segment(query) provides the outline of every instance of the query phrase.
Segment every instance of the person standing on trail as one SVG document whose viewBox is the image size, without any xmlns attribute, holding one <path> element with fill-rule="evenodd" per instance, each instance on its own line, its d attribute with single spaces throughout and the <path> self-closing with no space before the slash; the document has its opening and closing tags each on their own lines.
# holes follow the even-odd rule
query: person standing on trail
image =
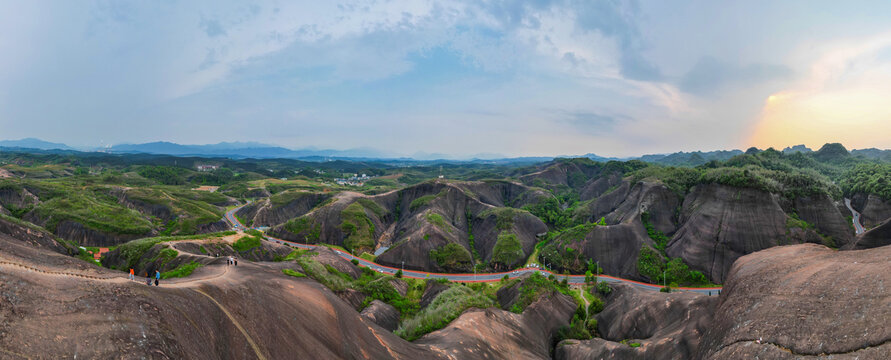
<svg viewBox="0 0 891 360">
<path fill-rule="evenodd" d="M 129 271 L 129 280 L 135 280 L 135 273 L 133 268 L 130 268 Z"/>
<path fill-rule="evenodd" d="M 159 281 L 161 276 L 160 272 L 157 270 L 156 269 L 155 280 L 155 286 L 157 286 L 159 285 Z"/>
<path fill-rule="evenodd" d="M 151 278 L 148 272 L 146 270 L 146 285 L 152 286 L 151 285 Z"/>
</svg>

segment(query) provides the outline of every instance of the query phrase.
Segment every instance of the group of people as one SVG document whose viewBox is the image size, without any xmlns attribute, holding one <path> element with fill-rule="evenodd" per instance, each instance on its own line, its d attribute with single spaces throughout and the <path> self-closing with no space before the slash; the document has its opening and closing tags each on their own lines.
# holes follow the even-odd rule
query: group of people
<svg viewBox="0 0 891 360">
<path fill-rule="evenodd" d="M 156 269 L 154 279 L 154 284 L 155 286 L 159 286 L 160 276 L 161 278 L 161 274 L 158 269 L 157 271 Z M 129 280 L 134 280 L 135 282 L 135 272 L 133 268 L 130 268 L 129 273 Z M 146 272 L 146 285 L 147 285 L 151 286 L 152 280 L 151 276 L 150 276 L 149 272 Z"/>
<path fill-rule="evenodd" d="M 228 257 L 227 258 L 227 266 L 230 265 L 238 266 L 237 265 L 237 258 L 230 256 Z"/>
</svg>

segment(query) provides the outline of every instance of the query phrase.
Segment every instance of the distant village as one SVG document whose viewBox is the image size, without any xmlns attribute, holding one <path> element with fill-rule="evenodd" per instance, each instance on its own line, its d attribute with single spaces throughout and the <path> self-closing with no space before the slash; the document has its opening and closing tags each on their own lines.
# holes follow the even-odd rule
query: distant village
<svg viewBox="0 0 891 360">
<path fill-rule="evenodd" d="M 364 186 L 365 182 L 374 178 L 376 176 L 368 176 L 364 174 L 354 174 L 350 177 L 344 178 L 337 178 L 333 180 L 339 185 L 356 186 Z"/>
</svg>

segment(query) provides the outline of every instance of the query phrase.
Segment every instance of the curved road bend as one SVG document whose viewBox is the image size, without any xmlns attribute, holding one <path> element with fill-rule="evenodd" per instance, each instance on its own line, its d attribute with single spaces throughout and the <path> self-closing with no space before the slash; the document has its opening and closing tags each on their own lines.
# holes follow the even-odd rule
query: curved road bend
<svg viewBox="0 0 891 360">
<path fill-rule="evenodd" d="M 852 214 L 852 220 L 856 235 L 857 234 L 862 234 L 865 230 L 861 223 L 860 218 L 860 213 L 855 210 L 852 206 L 850 198 L 845 198 L 844 201 L 845 204 Z"/>
<path fill-rule="evenodd" d="M 499 281 L 506 275 L 510 278 L 515 278 L 528 273 L 538 272 L 548 275 L 553 275 L 559 280 L 567 279 L 570 284 L 583 284 L 585 280 L 585 275 L 567 275 L 557 274 L 545 269 L 533 268 L 523 268 L 507 272 L 468 274 L 436 273 L 411 270 L 403 270 L 403 276 L 410 278 L 423 279 L 447 279 L 454 282 L 492 282 Z M 400 269 L 378 264 L 352 255 L 339 250 L 334 249 L 340 256 L 348 260 L 357 260 L 361 266 L 368 267 L 381 273 L 393 275 Z M 613 283 L 621 282 L 647 290 L 659 291 L 662 286 L 604 275 L 599 275 L 596 280 Z M 280 239 L 266 235 L 271 241 L 303 249 L 313 249 L 320 245 L 304 244 Z M 676 290 L 716 295 L 721 291 L 722 287 L 702 288 L 693 288 L 681 287 Z M 233 225 L 242 228 L 246 228 L 233 214 L 245 205 L 227 211 L 224 218 Z"/>
</svg>

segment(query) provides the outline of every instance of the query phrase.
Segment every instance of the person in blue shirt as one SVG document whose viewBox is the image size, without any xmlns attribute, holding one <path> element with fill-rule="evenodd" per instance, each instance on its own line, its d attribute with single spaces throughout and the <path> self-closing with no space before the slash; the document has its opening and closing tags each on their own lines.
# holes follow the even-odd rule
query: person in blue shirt
<svg viewBox="0 0 891 360">
<path fill-rule="evenodd" d="M 157 286 L 159 285 L 159 281 L 161 276 L 160 272 L 157 270 L 156 269 L 155 280 L 155 285 Z"/>
</svg>

